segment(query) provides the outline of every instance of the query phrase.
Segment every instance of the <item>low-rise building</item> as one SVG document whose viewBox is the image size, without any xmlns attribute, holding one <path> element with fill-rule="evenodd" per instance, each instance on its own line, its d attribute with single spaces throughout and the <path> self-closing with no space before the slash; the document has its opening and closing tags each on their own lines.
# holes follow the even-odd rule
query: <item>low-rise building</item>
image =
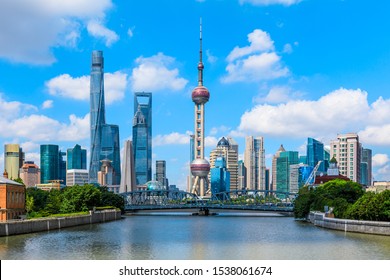
<svg viewBox="0 0 390 280">
<path fill-rule="evenodd" d="M 25 186 L 21 184 L 0 176 L 0 220 L 3 221 L 19 218 L 20 216 L 25 214 Z"/>
</svg>

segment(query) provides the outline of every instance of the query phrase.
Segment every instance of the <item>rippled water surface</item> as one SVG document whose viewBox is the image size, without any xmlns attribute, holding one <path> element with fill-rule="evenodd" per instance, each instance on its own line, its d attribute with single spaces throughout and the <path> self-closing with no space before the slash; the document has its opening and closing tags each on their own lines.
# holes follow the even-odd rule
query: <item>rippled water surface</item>
<svg viewBox="0 0 390 280">
<path fill-rule="evenodd" d="M 240 215 L 223 215 L 205 217 L 199 216 L 168 215 L 128 216 L 120 220 L 106 223 L 82 226 L 54 231 L 6 237 L 0 237 L 0 259 L 177 259 L 181 260 L 192 259 L 302 259 L 390 259 L 390 237 L 342 232 L 323 229 L 304 222 L 299 222 L 287 217 L 259 217 Z"/>
</svg>

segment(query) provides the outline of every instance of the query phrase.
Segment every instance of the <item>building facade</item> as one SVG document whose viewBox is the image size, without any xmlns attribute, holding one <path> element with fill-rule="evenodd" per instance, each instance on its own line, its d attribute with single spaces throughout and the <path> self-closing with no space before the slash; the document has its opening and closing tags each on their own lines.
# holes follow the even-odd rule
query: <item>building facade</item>
<svg viewBox="0 0 390 280">
<path fill-rule="evenodd" d="M 24 160 L 24 154 L 21 147 L 17 144 L 5 144 L 4 147 L 4 168 L 7 172 L 8 174 L 8 178 L 16 179 L 20 177 L 19 171 L 23 164 Z"/>
<path fill-rule="evenodd" d="M 112 160 L 112 165 L 115 171 L 115 177 L 116 185 L 120 183 L 121 170 L 120 161 L 119 127 L 115 125 L 106 124 L 105 113 L 104 80 L 104 60 L 102 51 L 92 51 L 92 61 L 90 79 L 90 121 L 91 139 L 90 154 L 89 177 L 89 183 L 98 183 L 98 173 L 101 168 L 101 161 L 107 159 Z"/>
<path fill-rule="evenodd" d="M 20 177 L 26 187 L 33 187 L 37 184 L 40 184 L 41 180 L 41 175 L 40 168 L 32 161 L 25 161 L 21 168 L 20 169 Z"/>
<path fill-rule="evenodd" d="M 256 137 L 250 136 L 246 138 L 246 144 L 244 158 L 244 162 L 246 169 L 246 190 L 266 190 L 266 184 L 265 173 L 266 169 L 265 162 L 265 158 L 264 141 L 263 137 Z"/>
<path fill-rule="evenodd" d="M 49 183 L 52 181 L 56 180 L 60 180 L 60 155 L 59 146 L 50 144 L 40 145 L 40 156 L 41 178 L 41 182 L 42 184 Z"/>
<path fill-rule="evenodd" d="M 226 160 L 225 161 L 226 167 L 230 174 L 230 182 L 229 186 L 231 191 L 237 190 L 239 189 L 238 182 L 238 154 L 233 141 L 233 147 L 230 143 L 224 136 L 219 141 L 216 148 L 210 152 L 210 169 L 214 168 L 216 163 L 217 158 L 222 157 Z M 211 178 L 211 173 L 210 176 Z"/>
<path fill-rule="evenodd" d="M 324 157 L 325 153 L 324 148 L 324 144 L 321 142 L 313 138 L 308 138 L 307 142 L 307 154 L 306 152 L 307 158 L 307 165 L 310 166 L 315 167 L 320 160 L 321 162 L 318 169 L 318 173 L 325 172 L 326 172 L 325 165 L 325 161 Z"/>
<path fill-rule="evenodd" d="M 156 176 L 155 180 L 159 182 L 163 187 L 168 188 L 169 186 L 168 181 L 166 175 L 166 161 L 164 160 L 156 160 Z"/>
<path fill-rule="evenodd" d="M 355 133 L 349 133 L 347 134 L 341 134 L 337 136 L 337 139 L 331 141 L 330 146 L 331 157 L 335 158 L 338 164 L 339 170 L 341 175 L 348 177 L 352 181 L 360 183 L 361 171 L 360 173 L 361 153 L 362 148 L 359 140 L 359 136 Z"/>
<path fill-rule="evenodd" d="M 215 160 L 214 165 L 211 169 L 210 171 L 211 177 L 210 181 L 211 187 L 211 193 L 214 195 L 223 192 L 229 192 L 230 190 L 230 173 L 226 165 L 226 161 L 224 157 L 217 157 Z"/>
<path fill-rule="evenodd" d="M 245 190 L 246 188 L 246 168 L 243 160 L 239 160 L 238 163 L 238 189 L 241 190 Z"/>
<path fill-rule="evenodd" d="M 132 144 L 133 142 L 133 151 L 135 171 L 135 179 L 136 185 L 142 185 L 151 180 L 152 180 L 152 93 L 146 92 L 135 92 L 134 97 L 134 110 Z"/>
<path fill-rule="evenodd" d="M 361 178 L 360 183 L 365 186 L 371 186 L 372 184 L 372 151 L 373 150 L 369 149 L 362 148 L 361 165 Z"/>
<path fill-rule="evenodd" d="M 123 158 L 122 163 L 122 172 L 121 174 L 120 193 L 134 191 L 136 186 L 135 181 L 135 175 L 133 149 L 133 145 L 131 140 L 126 140 L 124 146 Z"/>
<path fill-rule="evenodd" d="M 66 168 L 67 170 L 76 169 L 87 169 L 87 153 L 86 149 L 82 149 L 80 145 L 76 144 L 73 148 L 67 149 L 67 153 L 66 155 L 67 159 L 66 164 Z"/>
<path fill-rule="evenodd" d="M 272 179 L 272 185 L 271 189 L 274 191 L 278 190 L 277 189 L 277 160 L 280 156 L 280 153 L 285 151 L 285 150 L 282 144 L 280 147 L 273 157 L 272 162 L 272 176 L 271 181 Z"/>
<path fill-rule="evenodd" d="M 69 169 L 68 171 L 67 169 L 66 186 L 72 186 L 77 185 L 81 186 L 88 183 L 89 177 L 89 173 L 87 169 Z"/>
<path fill-rule="evenodd" d="M 290 192 L 290 166 L 292 165 L 296 165 L 299 163 L 299 159 L 298 152 L 296 151 L 284 151 L 283 153 L 282 151 L 276 161 L 276 170 L 277 186 L 276 191 L 281 192 Z"/>
<path fill-rule="evenodd" d="M 25 208 L 25 187 L 21 184 L 0 176 L 0 221 L 5 221 L 18 218 L 26 213 Z"/>
</svg>

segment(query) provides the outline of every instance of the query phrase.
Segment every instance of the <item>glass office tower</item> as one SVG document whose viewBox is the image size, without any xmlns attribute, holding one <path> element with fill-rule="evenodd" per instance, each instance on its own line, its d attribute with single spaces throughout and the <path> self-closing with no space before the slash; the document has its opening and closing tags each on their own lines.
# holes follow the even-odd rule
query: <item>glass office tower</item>
<svg viewBox="0 0 390 280">
<path fill-rule="evenodd" d="M 144 184 L 152 179 L 152 113 L 152 94 L 144 92 L 136 92 L 134 96 L 134 112 L 135 112 L 133 120 L 133 151 L 135 170 L 135 175 L 136 185 L 140 185 Z"/>
<path fill-rule="evenodd" d="M 60 159 L 59 146 L 57 145 L 46 144 L 40 146 L 40 157 L 41 179 L 41 183 L 48 183 L 53 180 L 59 180 L 60 178 L 60 168 L 59 163 L 60 165 Z"/>
<path fill-rule="evenodd" d="M 87 169 L 86 164 L 87 158 L 86 160 L 87 154 L 87 153 L 86 149 L 82 149 L 80 145 L 76 144 L 73 148 L 67 149 L 67 170 L 74 169 Z"/>
<path fill-rule="evenodd" d="M 111 160 L 116 175 L 114 181 L 113 179 L 114 184 L 119 184 L 121 175 L 120 160 L 119 127 L 115 125 L 106 124 L 105 115 L 104 86 L 104 60 L 102 51 L 92 51 L 92 61 L 90 79 L 90 119 L 91 139 L 90 154 L 89 177 L 89 183 L 97 183 L 97 175 L 101 168 L 101 161 L 107 159 Z"/>
<path fill-rule="evenodd" d="M 320 172 L 326 172 L 325 168 L 324 155 L 324 144 L 321 142 L 317 140 L 312 138 L 308 138 L 307 151 L 307 162 L 308 166 L 310 166 L 314 167 L 317 165 L 318 161 L 322 161 L 317 171 Z"/>
</svg>

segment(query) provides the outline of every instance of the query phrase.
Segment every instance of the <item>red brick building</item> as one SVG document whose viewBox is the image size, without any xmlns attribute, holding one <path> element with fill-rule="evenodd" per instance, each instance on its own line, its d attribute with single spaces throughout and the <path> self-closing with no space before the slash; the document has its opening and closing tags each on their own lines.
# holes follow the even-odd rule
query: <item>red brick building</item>
<svg viewBox="0 0 390 280">
<path fill-rule="evenodd" d="M 25 187 L 21 184 L 0 176 L 0 221 L 5 221 L 7 220 L 19 218 L 20 216 L 25 214 Z"/>
</svg>

